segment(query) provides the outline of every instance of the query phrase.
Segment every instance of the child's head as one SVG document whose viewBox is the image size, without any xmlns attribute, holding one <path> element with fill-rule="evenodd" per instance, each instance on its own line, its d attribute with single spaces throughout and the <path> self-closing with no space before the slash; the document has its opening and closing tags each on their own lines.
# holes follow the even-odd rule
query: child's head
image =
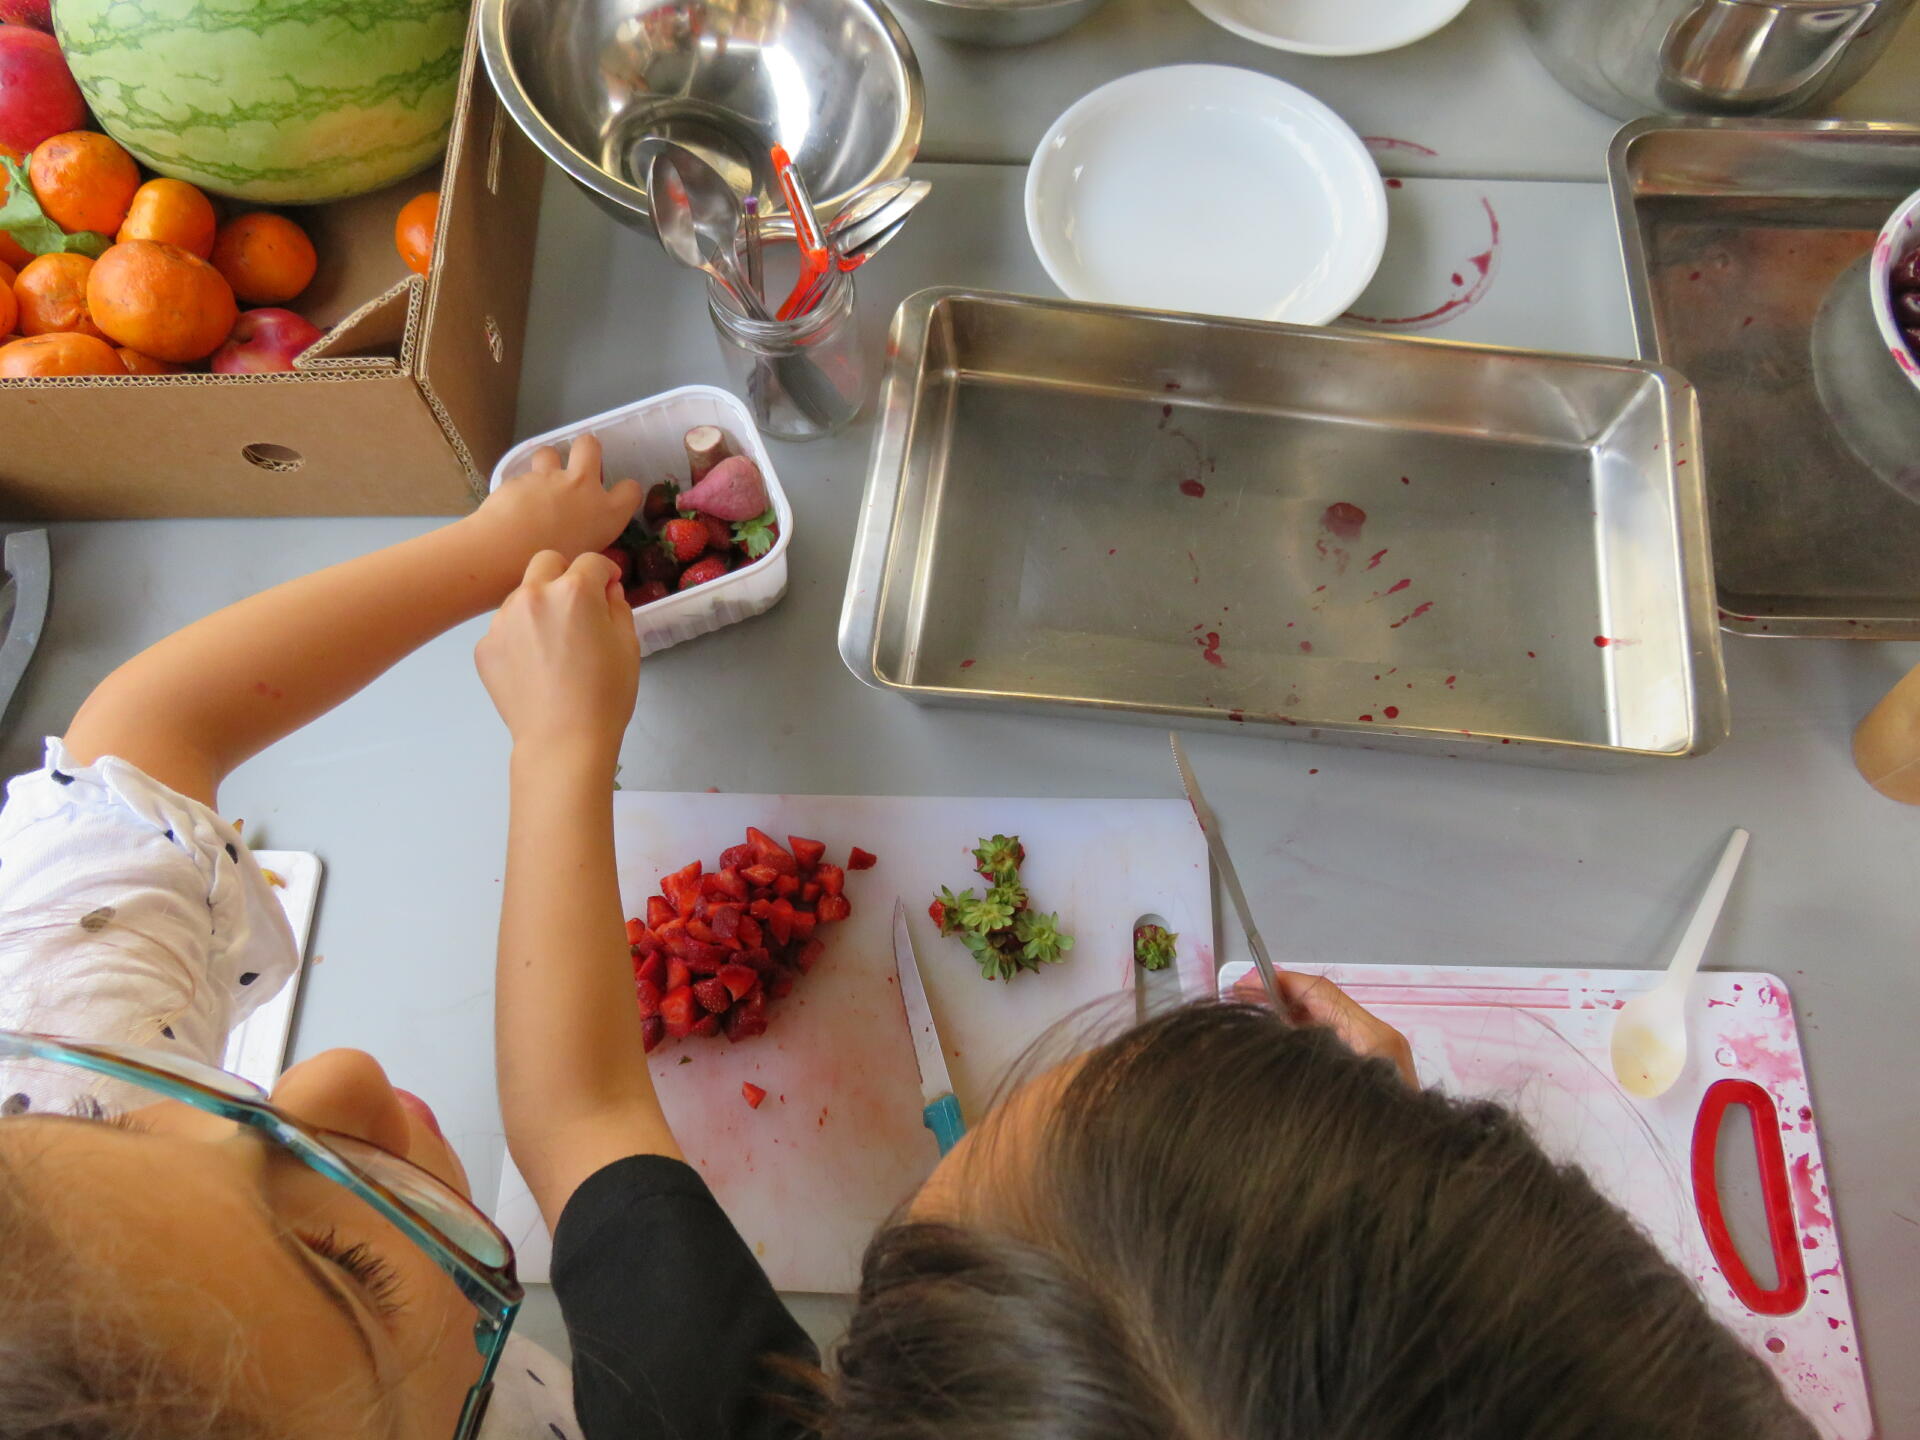
<svg viewBox="0 0 1920 1440">
<path fill-rule="evenodd" d="M 473 1338 L 475 1311 L 430 1258 L 358 1197 L 234 1123 L 176 1102 L 162 1102 L 105 1121 L 29 1114 L 0 1122 L 0 1436 L 82 1440 L 286 1440 L 349 1435 L 447 1440 L 481 1366 Z M 276 1105 L 314 1126 L 358 1138 L 398 1154 L 467 1194 L 461 1165 L 415 1101 L 392 1088 L 370 1056 L 333 1050 L 288 1069 L 273 1093 Z"/>
<path fill-rule="evenodd" d="M 947 1159 L 906 1217 L 877 1236 L 866 1257 L 858 1307 L 835 1367 L 834 1440 L 976 1437 L 980 1440 L 1231 1440 L 1725 1436 L 1751 1440 L 1813 1435 L 1764 1366 L 1713 1320 L 1687 1280 L 1578 1171 L 1555 1165 L 1509 1111 L 1409 1089 L 1386 1062 L 1357 1059 L 1327 1029 L 1295 1028 L 1262 1008 L 1207 1004 L 1151 1021 L 1023 1089 Z"/>
</svg>

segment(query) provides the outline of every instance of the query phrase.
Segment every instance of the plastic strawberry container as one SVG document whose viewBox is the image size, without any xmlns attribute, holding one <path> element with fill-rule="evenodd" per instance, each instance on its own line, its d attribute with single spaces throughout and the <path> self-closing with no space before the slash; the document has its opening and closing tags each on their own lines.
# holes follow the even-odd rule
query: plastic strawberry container
<svg viewBox="0 0 1920 1440">
<path fill-rule="evenodd" d="M 605 474 L 612 479 L 633 477 L 644 486 L 669 479 L 685 488 L 690 477 L 682 440 L 687 430 L 704 423 L 718 426 L 737 452 L 751 458 L 761 471 L 778 524 L 778 535 L 768 552 L 753 563 L 720 578 L 635 609 L 632 614 L 645 656 L 764 613 L 781 599 L 787 588 L 787 549 L 794 527 L 791 507 L 749 413 L 740 399 L 716 387 L 693 385 L 662 393 L 532 437 L 513 447 L 494 468 L 490 489 L 526 468 L 534 451 L 546 444 L 564 448 L 574 437 L 593 432 L 603 444 Z"/>
</svg>

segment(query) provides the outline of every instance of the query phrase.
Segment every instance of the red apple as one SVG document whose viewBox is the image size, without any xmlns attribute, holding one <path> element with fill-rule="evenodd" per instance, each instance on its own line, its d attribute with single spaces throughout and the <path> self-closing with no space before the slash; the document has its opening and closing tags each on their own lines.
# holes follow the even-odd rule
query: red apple
<svg viewBox="0 0 1920 1440">
<path fill-rule="evenodd" d="M 8 147 L 24 155 L 50 136 L 85 127 L 88 108 L 54 37 L 24 24 L 0 24 L 0 147 Z"/>
<path fill-rule="evenodd" d="M 53 31 L 51 0 L 0 0 L 0 23 L 10 23 L 27 26 L 49 33 Z"/>
<path fill-rule="evenodd" d="M 238 318 L 227 341 L 212 355 L 210 369 L 217 374 L 279 373 L 293 371 L 295 358 L 321 338 L 325 332 L 289 309 L 262 308 L 244 312 Z"/>
</svg>

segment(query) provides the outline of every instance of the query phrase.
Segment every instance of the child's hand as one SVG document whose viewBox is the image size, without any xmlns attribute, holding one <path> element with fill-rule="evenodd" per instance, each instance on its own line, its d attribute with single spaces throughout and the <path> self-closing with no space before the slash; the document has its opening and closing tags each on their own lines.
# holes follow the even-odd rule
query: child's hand
<svg viewBox="0 0 1920 1440">
<path fill-rule="evenodd" d="M 1276 968 L 1275 975 L 1290 1018 L 1298 1025 L 1320 1025 L 1330 1029 L 1355 1053 L 1364 1057 L 1389 1059 L 1410 1086 L 1417 1089 L 1419 1084 L 1411 1049 L 1403 1035 L 1354 1001 L 1338 986 L 1327 979 Z M 1233 999 L 1264 1005 L 1269 998 L 1257 969 L 1235 983 Z"/>
<path fill-rule="evenodd" d="M 511 558 L 511 571 L 518 576 L 530 557 L 544 550 L 556 551 L 568 562 L 578 555 L 603 549 L 615 539 L 640 507 L 643 491 L 636 480 L 623 480 L 607 489 L 603 482 L 601 445 L 593 435 L 576 438 L 564 463 L 558 450 L 545 446 L 533 453 L 528 470 L 505 481 L 482 505 L 473 519 Z"/>
<path fill-rule="evenodd" d="M 476 650 L 476 666 L 517 747 L 553 752 L 586 748 L 593 760 L 612 763 L 635 704 L 640 657 L 638 639 L 614 563 L 595 553 L 582 554 L 569 566 L 559 553 L 544 550 L 529 562 L 522 585 L 505 601 Z"/>
</svg>

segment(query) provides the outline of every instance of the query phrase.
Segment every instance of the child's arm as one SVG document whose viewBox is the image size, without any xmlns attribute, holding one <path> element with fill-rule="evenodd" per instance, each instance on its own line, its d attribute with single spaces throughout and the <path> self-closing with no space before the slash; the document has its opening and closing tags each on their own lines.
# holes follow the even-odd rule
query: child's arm
<svg viewBox="0 0 1920 1440">
<path fill-rule="evenodd" d="M 576 441 L 564 469 L 556 451 L 540 451 L 529 473 L 507 482 L 471 516 L 423 536 L 275 587 L 185 628 L 133 658 L 103 680 L 81 707 L 65 737 L 68 750 L 82 766 L 112 754 L 180 793 L 214 807 L 218 785 L 239 764 L 350 697 L 406 655 L 451 627 L 496 606 L 517 582 L 531 555 L 555 548 L 570 556 L 608 545 L 639 506 L 640 487 L 630 480 L 603 490 L 599 444 L 589 437 Z"/>
<path fill-rule="evenodd" d="M 610 1163 L 632 1155 L 681 1155 L 656 1097 L 644 1052 L 618 886 L 612 826 L 613 783 L 621 739 L 633 710 L 639 671 L 639 643 L 612 564 L 598 555 L 583 555 L 569 569 L 558 554 L 542 554 L 527 567 L 525 583 L 504 605 L 475 653 L 480 675 L 513 736 L 509 841 L 496 987 L 496 1067 L 499 1098 L 510 1151 L 551 1229 L 580 1183 Z"/>
</svg>

